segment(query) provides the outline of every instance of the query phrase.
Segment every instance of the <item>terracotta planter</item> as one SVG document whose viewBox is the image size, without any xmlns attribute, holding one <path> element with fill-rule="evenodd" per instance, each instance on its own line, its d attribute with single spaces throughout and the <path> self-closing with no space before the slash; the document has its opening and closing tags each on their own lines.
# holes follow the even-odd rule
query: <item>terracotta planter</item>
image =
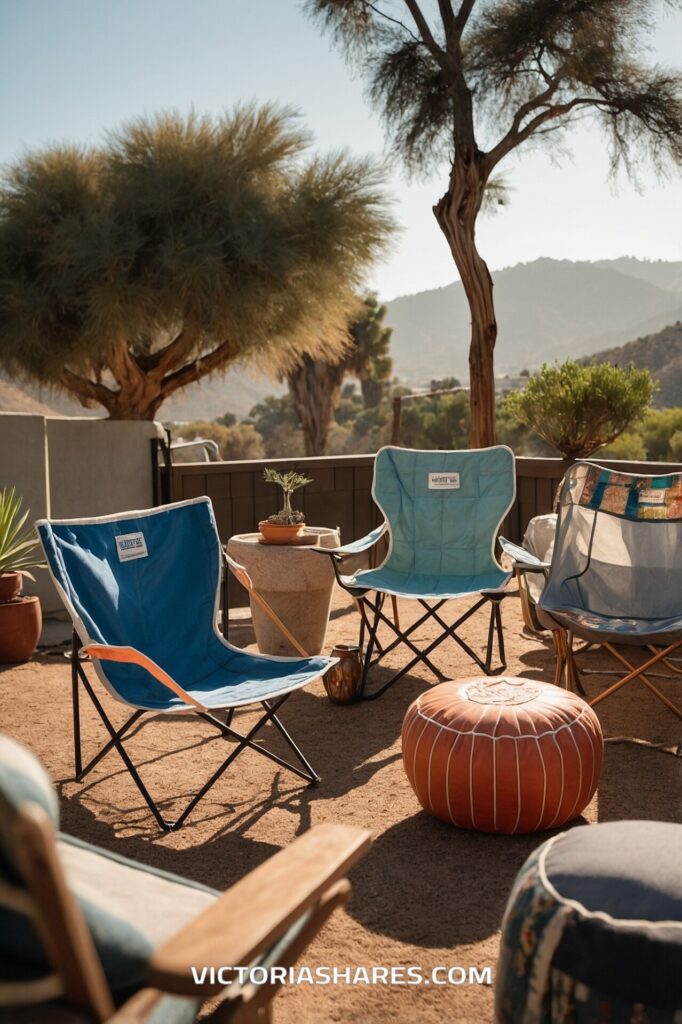
<svg viewBox="0 0 682 1024">
<path fill-rule="evenodd" d="M 16 663 L 28 660 L 35 650 L 39 638 L 42 625 L 41 607 L 38 596 L 27 596 L 0 605 L 0 664 Z"/>
<path fill-rule="evenodd" d="M 19 597 L 22 590 L 23 576 L 18 572 L 4 572 L 0 574 L 0 603 L 11 601 Z"/>
<path fill-rule="evenodd" d="M 258 525 L 261 534 L 267 543 L 276 544 L 286 544 L 290 543 L 302 534 L 305 528 L 305 523 L 285 524 L 276 523 L 265 521 L 261 521 Z"/>
</svg>

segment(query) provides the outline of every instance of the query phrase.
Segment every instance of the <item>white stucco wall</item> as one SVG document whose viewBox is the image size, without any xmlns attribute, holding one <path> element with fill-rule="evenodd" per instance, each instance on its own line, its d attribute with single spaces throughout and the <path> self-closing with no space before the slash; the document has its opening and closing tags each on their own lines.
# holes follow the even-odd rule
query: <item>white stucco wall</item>
<svg viewBox="0 0 682 1024">
<path fill-rule="evenodd" d="M 44 517 L 77 518 L 150 507 L 154 503 L 150 439 L 164 434 L 161 426 L 153 422 L 121 421 L 76 417 L 48 418 L 31 414 L 0 413 L 0 487 L 14 485 L 29 509 L 31 522 Z M 62 612 L 63 606 L 45 570 L 36 570 L 36 584 L 26 581 L 25 592 L 39 594 L 45 616 Z"/>
</svg>

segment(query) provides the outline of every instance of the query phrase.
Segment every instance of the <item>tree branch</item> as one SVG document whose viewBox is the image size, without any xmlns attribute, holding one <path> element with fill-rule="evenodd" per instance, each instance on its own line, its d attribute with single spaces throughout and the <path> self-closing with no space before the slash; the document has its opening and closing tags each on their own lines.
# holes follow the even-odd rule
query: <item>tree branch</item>
<svg viewBox="0 0 682 1024">
<path fill-rule="evenodd" d="M 460 37 L 466 25 L 473 10 L 476 0 L 462 0 L 459 10 L 454 20 L 454 30 L 457 36 Z M 449 3 L 449 0 L 445 1 Z"/>
<path fill-rule="evenodd" d="M 161 392 L 164 398 L 189 384 L 197 381 L 208 374 L 225 366 L 230 362 L 236 359 L 237 355 L 230 340 L 222 342 L 216 349 L 206 355 L 196 359 L 167 376 L 161 383 Z"/>
<path fill-rule="evenodd" d="M 151 379 L 160 380 L 169 373 L 181 367 L 189 352 L 198 339 L 199 331 L 184 327 L 182 331 L 167 345 L 151 356 L 145 362 L 145 370 Z"/>
<path fill-rule="evenodd" d="M 425 44 L 433 56 L 442 68 L 451 72 L 454 70 L 453 63 L 450 59 L 448 53 L 442 49 L 436 41 L 432 33 L 429 25 L 421 9 L 417 0 L 403 0 L 408 9 L 414 21 L 420 35 Z"/>
<path fill-rule="evenodd" d="M 504 157 L 528 138 L 540 127 L 548 121 L 561 118 L 579 106 L 603 107 L 611 105 L 605 101 L 601 101 L 591 97 L 577 97 L 565 103 L 549 106 L 535 117 L 521 130 L 520 123 L 525 113 L 519 118 L 519 111 L 515 117 L 512 127 L 498 144 L 486 154 L 486 168 L 488 175 L 495 166 Z"/>
<path fill-rule="evenodd" d="M 398 26 L 404 31 L 416 42 L 421 43 L 422 41 L 408 26 L 398 19 L 393 17 L 380 9 L 374 3 L 369 2 L 368 6 L 377 16 Z"/>
<path fill-rule="evenodd" d="M 75 395 L 84 408 L 90 408 L 92 403 L 100 403 L 108 410 L 117 397 L 117 392 L 113 391 L 104 385 L 80 376 L 65 368 L 60 375 L 58 381 L 61 386 Z"/>
</svg>

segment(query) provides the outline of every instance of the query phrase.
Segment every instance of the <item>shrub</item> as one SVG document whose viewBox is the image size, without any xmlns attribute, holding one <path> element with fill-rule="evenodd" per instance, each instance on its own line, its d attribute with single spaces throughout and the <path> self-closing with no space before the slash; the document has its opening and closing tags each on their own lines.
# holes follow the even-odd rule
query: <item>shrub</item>
<svg viewBox="0 0 682 1024">
<path fill-rule="evenodd" d="M 518 422 L 526 425 L 567 458 L 586 458 L 613 441 L 644 414 L 653 396 L 655 386 L 648 371 L 638 369 L 632 364 L 624 368 L 605 363 L 584 365 L 570 360 L 561 364 L 543 365 L 541 372 L 530 377 L 526 388 L 507 396 L 507 412 Z"/>
</svg>

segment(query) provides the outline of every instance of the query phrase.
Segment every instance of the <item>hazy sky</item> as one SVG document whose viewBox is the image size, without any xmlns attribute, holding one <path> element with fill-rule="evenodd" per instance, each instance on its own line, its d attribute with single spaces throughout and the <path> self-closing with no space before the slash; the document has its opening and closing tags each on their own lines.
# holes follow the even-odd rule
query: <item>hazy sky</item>
<svg viewBox="0 0 682 1024">
<path fill-rule="evenodd" d="M 23 150 L 54 141 L 90 142 L 132 116 L 165 108 L 216 113 L 240 100 L 278 101 L 300 108 L 321 149 L 348 147 L 359 154 L 383 152 L 383 129 L 363 97 L 362 80 L 354 80 L 341 56 L 301 12 L 298 0 L 91 0 L 0 0 L 0 163 L 16 158 Z M 623 178 L 616 192 L 607 179 L 607 158 L 600 134 L 579 129 L 569 136 L 573 156 L 555 167 L 546 155 L 526 152 L 501 166 L 513 190 L 509 207 L 479 223 L 479 248 L 493 270 L 540 256 L 586 260 L 631 255 L 648 258 L 682 259 L 682 184 L 679 178 L 659 183 L 652 172 L 643 173 L 640 194 Z M 390 180 L 398 218 L 405 229 L 389 260 L 373 274 L 371 283 L 384 299 L 449 283 L 457 275 L 430 208 L 444 190 L 447 176 L 445 167 L 427 183 L 409 184 L 397 169 Z M 682 13 L 663 13 L 652 41 L 652 57 L 664 64 L 676 64 L 682 51 Z"/>
</svg>

